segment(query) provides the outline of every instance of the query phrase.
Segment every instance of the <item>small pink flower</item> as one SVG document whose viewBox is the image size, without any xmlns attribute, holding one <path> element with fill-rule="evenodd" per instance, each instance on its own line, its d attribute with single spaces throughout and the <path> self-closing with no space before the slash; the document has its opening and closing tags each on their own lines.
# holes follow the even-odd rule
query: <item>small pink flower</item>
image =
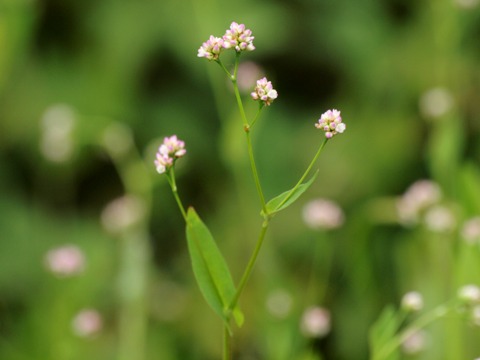
<svg viewBox="0 0 480 360">
<path fill-rule="evenodd" d="M 81 273 L 84 269 L 85 265 L 85 260 L 83 252 L 75 245 L 66 245 L 61 247 L 53 249 L 48 251 L 45 257 L 45 263 L 47 267 L 50 271 L 58 276 L 62 277 L 66 277 L 74 275 Z"/>
<path fill-rule="evenodd" d="M 335 135 L 339 133 L 343 133 L 346 129 L 346 125 L 342 121 L 341 112 L 335 109 L 329 110 L 322 114 L 321 117 L 315 125 L 315 127 L 324 131 L 326 138 L 330 139 Z"/>
<path fill-rule="evenodd" d="M 202 45 L 198 50 L 198 57 L 204 57 L 208 59 L 209 60 L 218 60 L 220 54 L 224 47 L 224 41 L 222 38 L 218 38 L 213 36 L 209 36 L 211 37 L 205 42 Z"/>
<path fill-rule="evenodd" d="M 183 157 L 186 153 L 185 145 L 184 141 L 179 140 L 176 135 L 169 137 L 165 137 L 163 142 L 160 146 L 156 154 L 156 158 L 154 161 L 157 172 L 161 174 L 163 173 L 173 166 L 174 162 L 179 158 Z"/>
<path fill-rule="evenodd" d="M 303 210 L 303 219 L 307 225 L 313 229 L 324 229 L 326 230 L 338 228 L 344 223 L 344 214 L 341 208 L 336 203 L 326 199 L 318 198 L 320 199 L 313 200 L 306 204 Z"/>
<path fill-rule="evenodd" d="M 303 314 L 300 326 L 302 331 L 305 336 L 313 338 L 320 338 L 326 336 L 330 332 L 331 326 L 330 312 L 326 309 L 321 307 L 315 306 L 306 309 Z"/>
<path fill-rule="evenodd" d="M 89 337 L 94 335 L 100 331 L 103 325 L 102 317 L 96 310 L 92 309 L 84 309 L 77 314 L 74 318 L 72 322 L 72 328 L 75 334 L 80 337 Z"/>
<path fill-rule="evenodd" d="M 263 101 L 264 105 L 269 106 L 278 96 L 277 90 L 273 89 L 272 85 L 270 81 L 269 82 L 265 76 L 263 79 L 257 80 L 257 84 L 254 90 L 251 95 L 254 100 L 258 100 Z"/>
<path fill-rule="evenodd" d="M 245 24 L 237 24 L 236 22 L 232 22 L 229 31 L 228 29 L 223 37 L 224 42 L 223 45 L 225 49 L 234 48 L 237 52 L 246 51 L 252 51 L 256 48 L 253 44 L 254 36 L 253 38 L 251 30 L 245 28 Z"/>
</svg>

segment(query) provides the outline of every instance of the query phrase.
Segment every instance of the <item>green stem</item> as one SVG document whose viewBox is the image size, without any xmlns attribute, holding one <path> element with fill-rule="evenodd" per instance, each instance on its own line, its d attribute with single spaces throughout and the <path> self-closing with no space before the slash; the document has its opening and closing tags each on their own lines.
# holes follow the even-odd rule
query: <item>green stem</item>
<svg viewBox="0 0 480 360">
<path fill-rule="evenodd" d="M 230 360 L 231 358 L 231 342 L 229 330 L 227 326 L 225 325 L 224 324 L 223 339 L 223 360 Z"/>
<path fill-rule="evenodd" d="M 252 129 L 258 118 L 260 113 L 263 108 L 263 104 L 261 101 L 259 104 L 259 108 L 256 115 L 255 116 L 255 117 L 249 127 L 250 131 Z"/>
<path fill-rule="evenodd" d="M 232 75 L 224 65 L 219 58 L 217 61 L 216 59 L 216 61 L 224 71 L 226 73 L 230 80 L 231 80 L 236 77 L 235 76 L 234 74 L 232 77 Z"/>
<path fill-rule="evenodd" d="M 260 182 L 256 165 L 253 152 L 253 148 L 251 140 L 250 132 L 250 128 L 244 109 L 243 104 L 239 90 L 237 82 L 237 76 L 240 54 L 238 51 L 236 54 L 234 72 L 233 76 L 231 78 L 234 88 L 235 95 L 244 126 L 247 142 L 248 151 L 251 168 L 254 179 L 255 184 L 260 200 L 263 212 L 267 215 L 265 198 L 263 192 Z M 256 115 L 252 124 L 255 122 L 259 115 L 261 109 L 260 108 Z M 223 68 L 223 64 L 219 61 L 218 62 Z"/>
<path fill-rule="evenodd" d="M 244 128 L 248 129 L 249 125 L 248 122 L 243 105 L 243 104 L 237 82 L 237 75 L 239 62 L 240 54 L 238 51 L 236 54 L 235 63 L 234 74 L 231 78 L 232 84 L 233 82 L 235 96 L 237 103 L 242 119 L 243 125 L 244 123 Z"/>
<path fill-rule="evenodd" d="M 184 207 L 178 194 L 176 182 L 175 178 L 174 167 L 171 167 L 168 171 L 166 175 L 167 175 L 167 179 L 171 187 L 172 191 L 173 194 L 179 208 L 185 221 L 187 221 L 187 215 Z"/>
<path fill-rule="evenodd" d="M 429 312 L 420 317 L 412 323 L 412 324 L 402 331 L 383 347 L 379 352 L 374 358 L 374 360 L 379 360 L 386 359 L 403 343 L 411 336 L 428 325 L 434 321 L 443 317 L 449 313 L 456 305 L 458 301 L 456 300 L 449 304 L 441 305 Z"/>
<path fill-rule="evenodd" d="M 262 208 L 264 214 L 267 214 L 267 211 L 265 199 L 260 182 L 256 165 L 254 157 L 252 144 L 250 134 L 247 130 L 246 134 L 248 151 L 251 167 L 252 172 L 254 179 L 255 184 L 260 200 Z"/>
<path fill-rule="evenodd" d="M 240 297 L 251 274 L 257 259 L 258 255 L 263 243 L 269 224 L 268 217 L 263 223 L 255 248 L 250 259 L 241 279 L 236 292 L 228 308 L 229 311 L 232 311 L 235 307 Z"/>
<path fill-rule="evenodd" d="M 311 162 L 306 170 L 300 179 L 294 187 L 295 188 L 291 189 L 289 193 L 277 207 L 277 209 L 282 207 L 291 197 L 295 192 L 297 189 L 303 182 L 310 172 L 313 166 L 317 160 L 326 143 L 328 142 L 328 138 L 325 138 Z"/>
</svg>

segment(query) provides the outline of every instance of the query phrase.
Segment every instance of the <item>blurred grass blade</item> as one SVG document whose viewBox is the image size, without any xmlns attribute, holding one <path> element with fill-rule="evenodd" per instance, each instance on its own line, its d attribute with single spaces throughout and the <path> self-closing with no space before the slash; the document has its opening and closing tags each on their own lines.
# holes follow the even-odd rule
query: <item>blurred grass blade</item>
<svg viewBox="0 0 480 360">
<path fill-rule="evenodd" d="M 393 360 L 398 359 L 398 348 L 390 354 L 382 354 L 385 346 L 388 343 L 394 338 L 401 324 L 401 314 L 396 311 L 393 306 L 387 306 L 382 312 L 376 322 L 372 326 L 369 333 L 369 337 L 371 354 L 371 360 Z"/>
<path fill-rule="evenodd" d="M 229 269 L 209 230 L 199 217 L 193 208 L 189 208 L 187 213 L 186 236 L 194 274 L 201 292 L 207 302 L 211 307 L 224 321 L 228 325 L 229 316 L 225 312 L 236 291 Z M 243 322 L 243 316 L 237 306 L 233 312 L 234 317 L 239 327 Z"/>
<path fill-rule="evenodd" d="M 293 189 L 287 191 L 277 196 L 269 201 L 266 205 L 267 212 L 270 214 L 276 213 L 286 208 L 295 202 L 312 184 L 318 175 L 319 171 L 318 169 L 310 180 L 305 183 L 300 185 L 292 192 Z M 263 211 L 262 211 L 261 215 L 265 215 Z"/>
</svg>

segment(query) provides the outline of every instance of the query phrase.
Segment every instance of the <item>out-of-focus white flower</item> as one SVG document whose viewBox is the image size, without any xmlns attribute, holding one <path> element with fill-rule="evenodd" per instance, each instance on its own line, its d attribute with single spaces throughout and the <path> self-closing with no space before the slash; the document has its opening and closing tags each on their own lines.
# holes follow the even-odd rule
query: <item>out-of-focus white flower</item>
<svg viewBox="0 0 480 360">
<path fill-rule="evenodd" d="M 421 330 L 419 330 L 410 335 L 409 337 L 405 339 L 401 346 L 404 353 L 412 355 L 417 354 L 423 350 L 426 346 L 427 342 L 427 337 L 425 332 Z"/>
<path fill-rule="evenodd" d="M 455 219 L 452 212 L 447 208 L 443 206 L 436 205 L 427 211 L 425 215 L 425 223 L 428 228 L 432 231 L 438 232 L 442 232 L 451 231 L 455 227 L 456 223 Z"/>
<path fill-rule="evenodd" d="M 337 134 L 342 133 L 346 130 L 346 125 L 342 121 L 341 112 L 335 109 L 329 110 L 322 114 L 320 118 L 315 125 L 316 128 L 320 129 L 325 132 L 325 137 L 329 139 L 333 137 L 333 136 Z"/>
<path fill-rule="evenodd" d="M 129 128 L 121 123 L 115 122 L 107 127 L 103 135 L 103 145 L 107 148 L 109 152 L 116 156 L 123 156 L 127 154 L 129 150 L 133 147 L 133 141 L 132 134 Z"/>
<path fill-rule="evenodd" d="M 40 143 L 40 150 L 44 157 L 50 161 L 60 163 L 69 160 L 73 152 L 74 145 L 73 147 L 72 133 L 76 120 L 74 112 L 71 107 L 65 104 L 56 104 L 46 109 L 41 120 L 41 127 L 42 129 Z"/>
<path fill-rule="evenodd" d="M 266 307 L 269 312 L 274 316 L 278 318 L 284 318 L 290 313 L 292 306 L 293 301 L 291 295 L 287 291 L 279 289 L 273 292 L 267 297 L 266 303 Z"/>
<path fill-rule="evenodd" d="M 480 241 L 480 216 L 476 216 L 464 222 L 464 223 L 461 230 L 461 235 L 465 242 L 469 243 L 470 244 L 479 243 Z"/>
<path fill-rule="evenodd" d="M 413 291 L 406 293 L 402 298 L 401 304 L 402 308 L 406 310 L 406 311 L 413 312 L 420 311 L 423 307 L 423 298 L 422 296 L 419 292 Z"/>
<path fill-rule="evenodd" d="M 477 326 L 480 326 L 480 305 L 477 305 L 472 308 L 471 316 L 473 324 Z"/>
<path fill-rule="evenodd" d="M 72 321 L 72 329 L 75 334 L 80 337 L 90 337 L 98 333 L 101 329 L 103 325 L 102 317 L 97 310 L 91 309 L 84 309 L 77 314 Z"/>
<path fill-rule="evenodd" d="M 332 201 L 325 199 L 317 199 L 311 201 L 307 203 L 303 209 L 303 219 L 306 224 L 310 227 L 314 229 L 334 229 L 339 227 L 343 224 L 344 220 L 344 215 L 342 210 L 337 204 Z"/>
<path fill-rule="evenodd" d="M 470 305 L 476 304 L 480 304 L 480 288 L 476 285 L 470 284 L 462 287 L 458 290 L 458 295 L 459 299 Z"/>
<path fill-rule="evenodd" d="M 74 275 L 81 273 L 84 269 L 85 265 L 85 258 L 83 252 L 77 246 L 73 245 L 66 245 L 47 251 L 45 258 L 45 264 L 50 271 L 56 275 L 62 277 L 66 277 Z"/>
<path fill-rule="evenodd" d="M 309 337 L 318 338 L 323 337 L 329 333 L 331 328 L 331 322 L 330 315 L 329 311 L 321 307 L 310 307 L 305 310 L 302 317 L 300 326 L 301 330 L 305 336 Z"/>
<path fill-rule="evenodd" d="M 472 9 L 479 5 L 480 4 L 480 0 L 454 0 L 454 2 L 458 7 L 466 9 Z"/>
<path fill-rule="evenodd" d="M 444 88 L 438 87 L 429 90 L 422 95 L 420 99 L 420 104 L 419 104 L 421 113 L 426 117 L 432 118 L 436 118 L 440 117 L 449 111 L 452 107 L 454 102 L 453 97 L 449 91 Z"/>
<path fill-rule="evenodd" d="M 429 180 L 418 180 L 411 185 L 397 202 L 397 211 L 401 222 L 405 224 L 410 224 L 418 222 L 420 213 L 430 206 L 438 202 L 442 196 L 440 188 L 437 184 Z"/>
<path fill-rule="evenodd" d="M 101 216 L 101 222 L 104 228 L 109 232 L 113 234 L 119 234 L 132 226 L 139 223 L 144 217 L 146 213 L 146 208 L 144 202 L 139 198 L 132 195 L 126 195 L 110 202 L 103 210 Z"/>
</svg>

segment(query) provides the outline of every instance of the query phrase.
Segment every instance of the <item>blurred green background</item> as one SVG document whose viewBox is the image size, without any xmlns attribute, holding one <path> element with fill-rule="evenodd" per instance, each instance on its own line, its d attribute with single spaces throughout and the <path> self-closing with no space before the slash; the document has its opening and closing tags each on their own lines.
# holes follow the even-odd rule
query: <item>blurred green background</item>
<svg viewBox="0 0 480 360">
<path fill-rule="evenodd" d="M 454 296 L 458 285 L 480 282 L 479 246 L 466 245 L 459 234 L 464 221 L 480 213 L 480 6 L 476 0 L 320 0 L 223 2 L 216 0 L 142 0 L 136 1 L 0 0 L 0 360 L 132 359 L 220 359 L 222 325 L 202 299 L 192 275 L 181 217 L 165 179 L 154 172 L 154 152 L 164 136 L 175 134 L 185 141 L 188 153 L 177 165 L 179 191 L 184 202 L 193 205 L 211 229 L 237 283 L 255 243 L 261 220 L 234 95 L 219 66 L 197 57 L 197 49 L 210 35 L 221 36 L 234 20 L 253 30 L 255 51 L 242 56 L 242 61 L 254 62 L 280 93 L 274 105 L 264 110 L 253 138 L 260 176 L 268 199 L 294 185 L 314 154 L 323 136 L 312 125 L 329 108 L 339 108 L 348 130 L 328 143 L 318 163 L 321 175 L 297 203 L 274 219 L 252 278 L 240 303 L 247 323 L 234 334 L 235 359 L 368 359 L 368 330 L 386 304 L 398 304 L 403 293 L 414 289 L 423 293 L 429 309 Z M 394 200 L 418 179 L 430 179 L 441 186 L 442 200 L 456 217 L 449 231 L 438 233 L 420 224 L 408 228 L 399 223 Z M 425 348 L 414 359 L 471 359 L 480 356 L 479 329 L 455 318 L 432 325 Z M 338 203 L 346 214 L 343 227 L 329 232 L 310 229 L 302 219 L 302 208 L 313 198 L 327 198 Z M 47 268 L 47 251 L 70 244 L 75 245 L 84 254 L 84 268 L 71 276 L 58 276 Z M 332 331 L 320 339 L 307 339 L 300 330 L 301 313 L 313 304 L 330 310 Z M 102 322 L 91 334 L 78 333 L 73 319 L 84 309 L 95 309 Z M 112 212 L 113 230 L 108 224 L 107 204 L 126 194 L 140 201 L 138 206 Z M 247 99 L 247 113 L 253 114 L 257 105 Z M 234 62 L 225 55 L 226 66 Z"/>
</svg>

